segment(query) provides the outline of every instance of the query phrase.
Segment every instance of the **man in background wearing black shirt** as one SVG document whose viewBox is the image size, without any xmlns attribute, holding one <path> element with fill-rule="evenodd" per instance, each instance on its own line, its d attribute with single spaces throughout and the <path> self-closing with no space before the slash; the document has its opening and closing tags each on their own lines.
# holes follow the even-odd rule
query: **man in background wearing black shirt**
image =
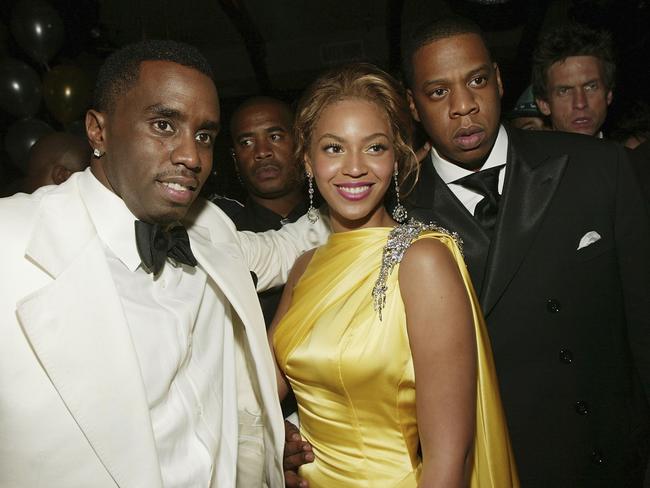
<svg viewBox="0 0 650 488">
<path fill-rule="evenodd" d="M 231 119 L 230 128 L 233 146 L 232 155 L 239 177 L 247 192 L 247 196 L 244 204 L 220 197 L 215 197 L 211 200 L 223 209 L 234 222 L 238 230 L 247 230 L 257 232 L 280 229 L 284 224 L 293 222 L 305 213 L 307 209 L 302 167 L 294 160 L 294 143 L 292 134 L 293 114 L 289 106 L 280 100 L 267 97 L 254 97 L 244 101 L 235 111 Z M 267 328 L 273 318 L 283 287 L 278 287 L 259 294 L 260 300 Z"/>
</svg>

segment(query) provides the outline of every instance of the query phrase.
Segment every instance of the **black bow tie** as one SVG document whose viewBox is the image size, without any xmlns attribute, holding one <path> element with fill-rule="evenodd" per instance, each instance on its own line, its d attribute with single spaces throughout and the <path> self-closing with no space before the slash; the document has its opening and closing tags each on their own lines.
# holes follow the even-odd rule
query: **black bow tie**
<svg viewBox="0 0 650 488">
<path fill-rule="evenodd" d="M 492 231 L 497 220 L 498 205 L 500 198 L 498 191 L 498 185 L 499 173 L 504 164 L 491 168 L 473 173 L 453 182 L 479 193 L 485 197 L 477 203 L 475 210 L 474 216 L 489 235 Z"/>
<path fill-rule="evenodd" d="M 167 257 L 172 257 L 175 261 L 192 266 L 196 266 L 197 262 L 192 252 L 188 235 L 186 229 L 181 225 L 166 230 L 158 224 L 152 224 L 138 220 L 135 220 L 135 231 L 137 248 L 142 262 L 148 271 L 158 274 L 162 268 Z"/>
</svg>

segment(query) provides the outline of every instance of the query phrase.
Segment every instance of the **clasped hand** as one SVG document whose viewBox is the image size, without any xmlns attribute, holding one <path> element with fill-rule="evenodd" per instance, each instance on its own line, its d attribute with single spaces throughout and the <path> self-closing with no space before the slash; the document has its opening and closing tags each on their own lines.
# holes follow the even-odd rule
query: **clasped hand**
<svg viewBox="0 0 650 488">
<path fill-rule="evenodd" d="M 284 451 L 283 466 L 285 478 L 285 486 L 288 488 L 306 488 L 310 485 L 307 481 L 299 477 L 297 473 L 299 467 L 303 464 L 313 462 L 314 455 L 310 444 L 301 438 L 298 428 L 290 422 L 285 420 L 285 446 Z"/>
</svg>

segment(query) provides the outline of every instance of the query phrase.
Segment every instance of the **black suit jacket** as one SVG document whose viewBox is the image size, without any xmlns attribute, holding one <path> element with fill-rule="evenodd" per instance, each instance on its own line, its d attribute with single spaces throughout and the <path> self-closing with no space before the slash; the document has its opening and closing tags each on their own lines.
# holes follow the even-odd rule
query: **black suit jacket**
<svg viewBox="0 0 650 488">
<path fill-rule="evenodd" d="M 426 221 L 433 221 L 461 235 L 465 258 L 487 320 L 505 410 L 523 487 L 608 487 L 639 486 L 648 455 L 648 399 L 650 395 L 650 228 L 639 188 L 623 150 L 616 145 L 584 136 L 553 132 L 508 130 L 509 143 L 506 176 L 494 235 L 491 240 L 436 173 L 429 159 L 425 159 L 417 185 L 410 199 L 411 215 Z M 592 230 L 601 238 L 589 246 L 578 249 L 582 237 Z"/>
<path fill-rule="evenodd" d="M 650 211 L 650 140 L 646 140 L 635 149 L 627 152 L 637 172 L 638 179 L 643 191 L 644 191 L 647 207 Z"/>
</svg>

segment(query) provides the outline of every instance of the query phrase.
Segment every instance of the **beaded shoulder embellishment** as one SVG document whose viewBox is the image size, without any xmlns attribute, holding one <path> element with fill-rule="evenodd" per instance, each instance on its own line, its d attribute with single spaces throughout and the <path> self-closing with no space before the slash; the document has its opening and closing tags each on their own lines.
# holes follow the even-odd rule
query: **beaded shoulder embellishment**
<svg viewBox="0 0 650 488">
<path fill-rule="evenodd" d="M 383 250 L 381 265 L 378 278 L 372 290 L 373 304 L 374 309 L 378 314 L 380 321 L 382 320 L 382 311 L 385 305 L 387 288 L 387 280 L 396 265 L 400 263 L 403 257 L 405 252 L 419 235 L 426 231 L 436 231 L 448 235 L 454 239 L 462 253 L 462 241 L 460 237 L 457 233 L 453 233 L 433 223 L 426 224 L 415 219 L 411 219 L 406 223 L 397 226 L 389 233 L 386 244 Z"/>
</svg>

